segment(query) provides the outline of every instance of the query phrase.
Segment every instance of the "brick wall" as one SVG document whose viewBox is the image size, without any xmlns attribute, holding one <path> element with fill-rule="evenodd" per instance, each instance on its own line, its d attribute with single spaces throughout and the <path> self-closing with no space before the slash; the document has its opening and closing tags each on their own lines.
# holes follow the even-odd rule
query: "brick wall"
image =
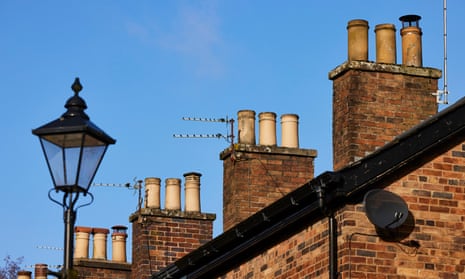
<svg viewBox="0 0 465 279">
<path fill-rule="evenodd" d="M 336 213 L 338 228 L 338 268 L 341 278 L 418 279 L 423 278 L 465 279 L 465 143 L 459 145 L 388 186 L 386 190 L 396 193 L 406 201 L 410 212 L 407 222 L 389 238 L 380 234 L 366 216 L 362 203 L 348 205 Z M 437 112 L 437 105 L 432 93 L 437 91 L 437 81 L 441 74 L 437 69 L 356 61 L 343 63 L 328 75 L 333 81 L 333 130 L 334 168 L 338 169 L 363 157 L 392 140 L 398 135 Z M 224 166 L 224 229 L 226 230 L 313 178 L 313 161 L 317 151 L 294 148 L 238 144 L 223 151 L 220 156 Z M 130 217 L 133 227 L 133 270 L 131 278 L 149 278 L 150 274 L 166 266 L 211 239 L 213 217 L 207 214 L 187 215 L 183 212 L 143 209 Z M 302 224 L 303 229 L 233 269 L 225 272 L 222 278 L 328 278 L 329 256 L 328 221 L 324 219 L 315 223 Z"/>
<path fill-rule="evenodd" d="M 223 151 L 219 157 L 223 160 L 223 228 L 225 231 L 288 193 L 312 179 L 314 175 L 314 167 L 313 163 L 316 156 L 316 150 L 267 146 L 238 144 Z"/>
<path fill-rule="evenodd" d="M 136 279 L 143 279 L 150 278 L 151 274 L 163 268 L 209 241 L 212 239 L 213 229 L 213 222 L 217 216 L 213 214 L 194 212 L 186 212 L 175 210 L 164 210 L 149 208 L 142 208 L 141 210 L 131 215 L 130 220 L 132 223 L 132 254 L 133 268 L 131 278 Z"/>
<path fill-rule="evenodd" d="M 74 259 L 74 268 L 77 270 L 79 279 L 131 279 L 131 263 L 120 263 L 109 261 L 104 260 L 84 259 Z"/>
<path fill-rule="evenodd" d="M 361 204 L 346 208 L 339 216 L 341 220 L 340 252 L 342 256 L 340 261 L 343 278 L 349 278 L 349 270 L 352 278 L 378 278 L 382 279 L 399 278 L 403 279 L 420 278 L 447 278 L 454 279 L 465 278 L 465 232 L 464 228 L 465 212 L 465 145 L 461 144 L 391 185 L 385 189 L 399 195 L 405 200 L 411 213 L 411 224 L 408 224 L 410 233 L 398 242 L 384 240 L 377 235 L 373 226 L 367 219 Z M 408 245 L 412 240 L 417 241 L 419 245 L 418 249 Z"/>
<path fill-rule="evenodd" d="M 263 252 L 246 263 L 226 273 L 222 278 L 264 278 L 287 279 L 318 278 L 328 278 L 328 274 L 327 270 L 328 264 L 328 242 L 327 223 L 325 220 L 309 226 L 303 230 L 273 247 Z"/>
<path fill-rule="evenodd" d="M 330 72 L 329 76 L 333 81 L 333 155 L 334 169 L 339 169 L 367 155 L 390 141 L 396 136 L 438 112 L 436 100 L 432 93 L 437 91 L 437 79 L 442 75 L 438 69 L 409 67 L 401 65 L 389 65 L 358 61 L 352 61 L 343 64 Z"/>
<path fill-rule="evenodd" d="M 464 212 L 461 208 L 464 202 L 465 164 L 464 145 L 460 145 L 435 159 L 386 188 L 402 197 L 406 202 L 410 211 L 410 217 L 406 223 L 397 233 L 398 239 L 386 239 L 380 236 L 367 218 L 362 204 L 348 206 L 339 212 L 340 227 L 339 246 L 340 257 L 339 262 L 343 278 L 465 278 L 464 270 L 465 262 L 463 222 L 465 218 Z M 434 97 L 430 94 L 436 91 L 438 74 L 437 70 L 425 68 L 412 68 L 400 66 L 382 67 L 368 63 L 352 63 L 353 68 L 340 74 L 334 75 L 334 163 L 335 169 L 351 163 L 373 151 L 402 132 L 415 125 L 435 113 L 437 107 Z"/>
<path fill-rule="evenodd" d="M 465 186 L 465 144 L 461 144 L 392 184 L 385 189 L 402 197 L 408 205 L 410 213 L 406 223 L 389 237 L 380 233 L 368 219 L 362 203 L 346 206 L 336 214 L 338 226 L 338 268 L 341 278 L 375 278 L 384 279 L 443 278 L 458 279 L 465 278 Z M 366 62 L 351 62 L 352 66 L 342 65 L 346 70 L 339 68 L 330 77 L 335 77 L 334 130 L 334 166 L 339 168 L 372 152 L 399 134 L 417 124 L 436 112 L 437 107 L 434 96 L 430 95 L 437 90 L 438 70 L 397 66 L 387 68 Z M 313 224 L 236 268 L 227 272 L 222 278 L 329 278 L 329 250 L 328 221 L 324 219 Z"/>
</svg>

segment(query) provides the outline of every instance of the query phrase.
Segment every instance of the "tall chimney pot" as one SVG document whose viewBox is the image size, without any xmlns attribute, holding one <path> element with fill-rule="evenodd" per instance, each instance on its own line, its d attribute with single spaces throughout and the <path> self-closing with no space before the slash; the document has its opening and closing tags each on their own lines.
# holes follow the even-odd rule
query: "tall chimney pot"
<svg viewBox="0 0 465 279">
<path fill-rule="evenodd" d="M 184 174 L 185 180 L 185 211 L 188 212 L 199 212 L 201 211 L 200 200 L 200 180 L 201 174 L 196 172 L 190 172 Z"/>
<path fill-rule="evenodd" d="M 111 228 L 113 229 L 112 236 L 112 261 L 121 262 L 126 262 L 127 258 L 126 257 L 126 252 L 127 226 L 118 225 Z"/>
<path fill-rule="evenodd" d="M 400 31 L 401 36 L 402 40 L 402 64 L 407 66 L 411 66 L 422 67 L 422 42 L 421 38 L 422 34 L 421 28 L 419 26 L 419 21 L 421 17 L 417 15 L 406 15 L 399 18 L 402 23 L 403 28 Z"/>
<path fill-rule="evenodd" d="M 151 208 L 155 208 L 159 209 L 160 207 L 160 184 L 161 182 L 160 178 L 152 177 L 147 177 L 149 178 L 145 178 L 145 197 L 146 195 L 145 203 L 145 207 Z"/>
<path fill-rule="evenodd" d="M 75 229 L 75 242 L 74 257 L 75 259 L 82 258 L 88 258 L 89 252 L 89 241 L 90 235 L 92 231 L 92 228 L 88 227 L 76 226 Z"/>
<path fill-rule="evenodd" d="M 180 210 L 181 208 L 181 201 L 180 188 L 181 180 L 177 178 L 167 178 L 165 181 L 165 209 L 170 210 Z"/>
<path fill-rule="evenodd" d="M 255 137 L 255 111 L 251 110 L 240 110 L 238 113 L 238 142 L 244 144 L 254 145 L 256 144 Z"/>
<path fill-rule="evenodd" d="M 299 146 L 298 125 L 298 121 L 299 117 L 297 114 L 285 114 L 281 116 L 281 147 L 298 148 Z"/>
<path fill-rule="evenodd" d="M 348 60 L 351 61 L 355 60 L 358 61 L 368 61 L 368 30 L 369 28 L 368 21 L 361 19 L 355 19 L 348 22 L 347 28 L 348 32 Z"/>
<path fill-rule="evenodd" d="M 259 113 L 259 145 L 263 145 L 274 146 L 276 145 L 276 113 L 272 112 L 263 112 Z"/>
<path fill-rule="evenodd" d="M 379 24 L 375 26 L 376 42 L 376 62 L 379 63 L 396 64 L 396 32 L 395 34 L 396 29 L 394 24 Z"/>
<path fill-rule="evenodd" d="M 107 236 L 109 232 L 109 230 L 105 228 L 94 228 L 92 229 L 93 239 L 93 259 L 97 259 L 106 260 L 107 258 Z"/>
</svg>

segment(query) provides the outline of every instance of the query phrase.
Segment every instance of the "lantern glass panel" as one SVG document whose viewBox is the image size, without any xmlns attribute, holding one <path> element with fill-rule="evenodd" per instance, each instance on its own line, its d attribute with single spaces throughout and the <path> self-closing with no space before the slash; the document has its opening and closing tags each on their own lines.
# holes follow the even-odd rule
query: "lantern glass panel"
<svg viewBox="0 0 465 279">
<path fill-rule="evenodd" d="M 82 151 L 81 166 L 78 179 L 78 185 L 82 185 L 88 189 L 95 175 L 101 161 L 106 150 L 107 145 L 101 145 L 97 146 L 85 146 Z"/>
<path fill-rule="evenodd" d="M 57 189 L 61 189 L 67 191 L 82 191 L 87 192 L 105 152 L 108 144 L 87 134 L 81 133 L 67 133 L 65 134 L 45 135 L 41 137 L 41 141 L 53 181 Z"/>
<path fill-rule="evenodd" d="M 45 138 L 41 138 L 41 142 L 46 159 L 55 187 L 61 185 L 66 185 L 65 178 L 65 167 L 64 162 L 65 164 L 64 157 L 63 148 L 51 142 L 46 140 Z"/>
</svg>

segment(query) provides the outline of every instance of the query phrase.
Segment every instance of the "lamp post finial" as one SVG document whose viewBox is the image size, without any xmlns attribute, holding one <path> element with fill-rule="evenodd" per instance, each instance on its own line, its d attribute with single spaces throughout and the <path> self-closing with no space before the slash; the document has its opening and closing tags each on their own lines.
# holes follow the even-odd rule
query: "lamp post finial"
<svg viewBox="0 0 465 279">
<path fill-rule="evenodd" d="M 79 77 L 76 77 L 74 82 L 71 87 L 75 94 L 76 96 L 83 88 L 83 87 L 80 82 Z"/>
</svg>

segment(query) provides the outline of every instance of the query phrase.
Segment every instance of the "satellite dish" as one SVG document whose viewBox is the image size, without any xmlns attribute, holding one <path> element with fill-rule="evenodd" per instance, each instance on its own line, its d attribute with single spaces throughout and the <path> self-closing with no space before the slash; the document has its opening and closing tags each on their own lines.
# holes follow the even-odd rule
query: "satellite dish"
<svg viewBox="0 0 465 279">
<path fill-rule="evenodd" d="M 399 196 L 391 192 L 379 189 L 375 189 L 366 193 L 364 197 L 364 206 L 366 214 L 371 223 L 379 229 L 386 230 L 390 230 L 395 229 L 403 225 L 407 219 L 409 215 L 408 207 L 404 200 Z"/>
</svg>

